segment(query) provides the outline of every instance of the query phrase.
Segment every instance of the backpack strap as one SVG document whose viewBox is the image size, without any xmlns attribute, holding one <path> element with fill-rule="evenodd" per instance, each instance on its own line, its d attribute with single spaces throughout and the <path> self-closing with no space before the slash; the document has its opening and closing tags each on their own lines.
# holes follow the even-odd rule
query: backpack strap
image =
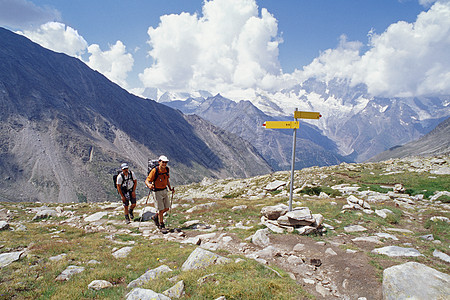
<svg viewBox="0 0 450 300">
<path fill-rule="evenodd" d="M 124 175 L 125 176 L 123 172 L 120 173 L 120 176 L 122 176 L 122 181 L 121 188 L 123 189 L 128 187 L 128 181 L 133 179 L 133 175 L 131 169 L 129 172 L 129 175 L 127 179 L 126 180 L 127 183 L 125 187 L 124 188 L 125 179 Z M 128 189 L 127 190 L 128 192 Z"/>
</svg>

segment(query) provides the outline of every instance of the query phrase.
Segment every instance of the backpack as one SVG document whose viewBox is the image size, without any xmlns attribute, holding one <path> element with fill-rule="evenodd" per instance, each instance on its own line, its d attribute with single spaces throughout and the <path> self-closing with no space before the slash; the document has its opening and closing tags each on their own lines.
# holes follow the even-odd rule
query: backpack
<svg viewBox="0 0 450 300">
<path fill-rule="evenodd" d="M 118 169 L 117 174 L 113 175 L 113 179 L 114 189 L 119 193 L 117 189 L 117 178 L 118 176 L 122 176 L 122 189 L 124 188 L 123 185 L 126 181 L 124 179 L 123 174 L 121 170 L 119 170 Z M 131 171 L 129 171 L 130 175 L 127 180 L 133 179 L 132 178 L 133 176 Z"/>
<path fill-rule="evenodd" d="M 149 159 L 148 162 L 148 170 L 147 174 L 151 174 L 149 173 L 153 170 L 152 169 L 156 168 L 155 180 L 155 182 L 159 174 L 159 167 L 158 169 L 159 164 L 159 160 L 155 160 Z M 169 174 L 169 167 L 166 167 L 167 171 L 166 173 Z"/>
</svg>

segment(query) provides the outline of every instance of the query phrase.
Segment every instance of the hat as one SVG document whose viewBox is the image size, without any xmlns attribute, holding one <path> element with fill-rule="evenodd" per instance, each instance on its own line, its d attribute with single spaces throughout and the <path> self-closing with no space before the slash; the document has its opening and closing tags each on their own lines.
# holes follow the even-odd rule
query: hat
<svg viewBox="0 0 450 300">
<path fill-rule="evenodd" d="M 159 158 L 159 161 L 168 162 L 169 161 L 167 157 L 163 155 L 162 154 Z"/>
<path fill-rule="evenodd" d="M 126 163 L 122 163 L 121 166 L 122 171 L 124 169 L 128 169 L 128 164 Z"/>
</svg>

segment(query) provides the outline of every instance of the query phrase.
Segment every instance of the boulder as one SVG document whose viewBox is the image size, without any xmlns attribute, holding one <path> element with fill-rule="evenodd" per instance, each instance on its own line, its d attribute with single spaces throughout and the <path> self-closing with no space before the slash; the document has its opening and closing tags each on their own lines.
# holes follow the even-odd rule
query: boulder
<svg viewBox="0 0 450 300">
<path fill-rule="evenodd" d="M 66 281 L 70 279 L 73 275 L 83 272 L 85 269 L 85 268 L 80 266 L 70 265 L 59 275 L 56 277 L 55 281 Z"/>
<path fill-rule="evenodd" d="M 130 282 L 127 286 L 127 288 L 134 288 L 142 285 L 153 279 L 155 279 L 160 277 L 165 273 L 173 271 L 166 265 L 162 265 L 154 269 L 149 270 L 142 275 L 136 279 Z"/>
<path fill-rule="evenodd" d="M 261 210 L 261 214 L 266 217 L 270 220 L 277 220 L 280 216 L 284 215 L 288 212 L 289 208 L 289 207 L 283 204 L 277 204 L 279 205 L 263 207 Z"/>
<path fill-rule="evenodd" d="M 450 256 L 445 253 L 442 252 L 438 250 L 434 250 L 433 255 L 433 256 L 438 258 L 448 263 L 450 263 Z"/>
<path fill-rule="evenodd" d="M 278 180 L 276 180 L 266 185 L 266 187 L 264 187 L 264 190 L 271 191 L 277 190 L 278 188 L 287 184 L 287 182 Z"/>
<path fill-rule="evenodd" d="M 170 298 L 162 294 L 154 292 L 153 290 L 140 288 L 135 288 L 129 292 L 126 296 L 126 300 L 141 300 L 145 299 L 160 300 L 170 300 Z"/>
<path fill-rule="evenodd" d="M 50 209 L 45 209 L 37 212 L 35 216 L 34 216 L 32 220 L 37 220 L 44 219 L 52 217 L 56 217 L 60 215 L 58 213 L 56 210 Z"/>
<path fill-rule="evenodd" d="M 419 251 L 413 248 L 405 248 L 397 246 L 388 246 L 380 248 L 379 248 L 372 250 L 372 253 L 383 254 L 392 257 L 414 257 L 423 256 Z"/>
<path fill-rule="evenodd" d="M 12 252 L 8 253 L 4 253 L 0 254 L 0 268 L 4 267 L 10 264 L 15 261 L 19 260 L 24 253 L 25 251 L 23 250 L 21 251 Z"/>
<path fill-rule="evenodd" d="M 183 281 L 182 280 L 178 282 L 172 287 L 162 293 L 170 298 L 180 298 L 184 295 L 185 291 L 185 286 Z"/>
<path fill-rule="evenodd" d="M 252 237 L 252 243 L 258 246 L 263 248 L 267 247 L 270 243 L 269 236 L 268 238 L 269 231 L 270 230 L 266 228 L 264 229 L 258 229 Z"/>
<path fill-rule="evenodd" d="M 383 299 L 388 300 L 411 299 L 448 299 L 450 292 L 450 275 L 438 271 L 422 264 L 415 262 L 407 262 L 407 263 L 388 268 L 383 271 L 383 284 L 382 282 Z"/>
<path fill-rule="evenodd" d="M 94 222 L 99 220 L 105 216 L 109 215 L 108 214 L 108 212 L 97 212 L 85 218 L 84 219 L 85 222 Z"/>
<path fill-rule="evenodd" d="M 124 247 L 112 253 L 113 256 L 118 259 L 120 258 L 124 258 L 128 256 L 128 255 L 131 251 L 133 247 L 132 247 L 126 246 L 128 247 Z"/>
<path fill-rule="evenodd" d="M 106 288 L 112 287 L 113 286 L 112 283 L 109 282 L 105 280 L 93 280 L 88 286 L 89 289 L 96 290 L 100 290 Z"/>
<path fill-rule="evenodd" d="M 316 221 L 308 207 L 302 207 L 300 208 L 296 208 L 293 210 L 278 218 L 277 221 L 280 225 L 291 226 L 307 226 L 312 225 Z"/>
<path fill-rule="evenodd" d="M 0 221 L 0 231 L 11 229 L 10 228 L 9 222 L 8 224 L 6 221 Z"/>
<path fill-rule="evenodd" d="M 185 271 L 195 269 L 201 269 L 213 264 L 227 263 L 231 262 L 231 259 L 226 258 L 214 253 L 199 247 L 194 250 L 183 264 L 180 270 Z"/>
</svg>

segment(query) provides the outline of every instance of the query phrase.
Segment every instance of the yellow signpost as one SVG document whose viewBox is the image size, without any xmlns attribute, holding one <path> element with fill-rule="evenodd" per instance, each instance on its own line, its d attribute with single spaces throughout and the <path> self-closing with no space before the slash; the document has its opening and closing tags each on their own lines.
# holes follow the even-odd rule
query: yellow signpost
<svg viewBox="0 0 450 300">
<path fill-rule="evenodd" d="M 299 121 L 267 121 L 262 125 L 267 129 L 298 129 L 299 127 Z"/>
<path fill-rule="evenodd" d="M 289 207 L 289 211 L 292 211 L 293 182 L 294 178 L 295 160 L 296 136 L 296 131 L 299 127 L 299 121 L 296 119 L 318 119 L 322 117 L 319 112 L 312 112 L 298 111 L 297 108 L 294 112 L 295 121 L 267 121 L 262 125 L 267 129 L 294 129 L 293 140 L 293 146 L 291 168 L 291 175 L 290 190 Z"/>
<path fill-rule="evenodd" d="M 300 118 L 301 119 L 319 119 L 321 116 L 319 112 L 311 112 L 299 111 L 295 111 L 294 114 L 294 118 L 296 119 Z"/>
</svg>

